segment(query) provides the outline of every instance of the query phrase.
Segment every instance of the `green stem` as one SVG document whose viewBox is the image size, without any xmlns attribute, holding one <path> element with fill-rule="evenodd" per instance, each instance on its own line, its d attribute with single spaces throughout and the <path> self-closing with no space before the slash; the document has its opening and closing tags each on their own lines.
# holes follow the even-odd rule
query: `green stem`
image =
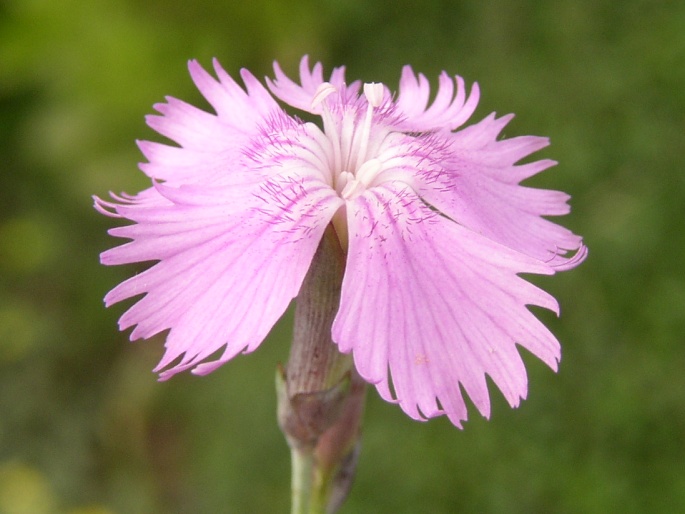
<svg viewBox="0 0 685 514">
<path fill-rule="evenodd" d="M 295 448 L 291 448 L 292 495 L 292 501 L 291 514 L 319 514 L 319 512 L 323 514 L 324 510 L 319 510 L 315 511 L 310 509 L 310 500 L 313 496 L 312 486 L 313 484 L 314 459 L 313 451 Z"/>
</svg>

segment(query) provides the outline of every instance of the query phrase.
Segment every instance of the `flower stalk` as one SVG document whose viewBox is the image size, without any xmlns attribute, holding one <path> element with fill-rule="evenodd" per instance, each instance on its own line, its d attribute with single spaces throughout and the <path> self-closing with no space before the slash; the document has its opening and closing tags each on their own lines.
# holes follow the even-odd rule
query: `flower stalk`
<svg viewBox="0 0 685 514">
<path fill-rule="evenodd" d="M 292 514 L 331 514 L 336 512 L 350 489 L 356 465 L 360 436 L 360 427 L 365 395 L 365 384 L 354 368 L 351 356 L 340 353 L 331 339 L 331 327 L 339 305 L 345 257 L 333 228 L 328 227 L 297 298 L 292 346 L 287 367 L 279 367 L 277 374 L 278 408 L 278 421 L 291 450 L 292 470 Z"/>
</svg>

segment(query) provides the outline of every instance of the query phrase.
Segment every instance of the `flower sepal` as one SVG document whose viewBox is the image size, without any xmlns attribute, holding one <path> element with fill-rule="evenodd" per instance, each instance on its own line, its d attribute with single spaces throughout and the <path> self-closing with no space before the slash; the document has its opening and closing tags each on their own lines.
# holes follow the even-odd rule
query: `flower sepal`
<svg viewBox="0 0 685 514">
<path fill-rule="evenodd" d="M 288 394 L 287 372 L 283 365 L 278 365 L 276 375 L 276 385 L 278 405 L 278 423 L 288 443 L 291 448 L 315 448 L 320 438 L 338 419 L 344 409 L 346 399 L 351 389 L 351 381 L 349 372 L 343 376 L 337 384 L 330 388 L 323 390 L 296 393 L 292 396 Z"/>
<path fill-rule="evenodd" d="M 343 503 L 352 486 L 360 448 L 361 432 L 360 427 L 365 398 L 365 382 L 352 367 L 331 389 L 307 393 L 298 393 L 289 398 L 287 391 L 287 374 L 283 366 L 278 366 L 276 376 L 276 384 L 278 403 L 278 422 L 291 450 L 292 478 L 292 514 L 302 514 L 335 513 Z"/>
</svg>

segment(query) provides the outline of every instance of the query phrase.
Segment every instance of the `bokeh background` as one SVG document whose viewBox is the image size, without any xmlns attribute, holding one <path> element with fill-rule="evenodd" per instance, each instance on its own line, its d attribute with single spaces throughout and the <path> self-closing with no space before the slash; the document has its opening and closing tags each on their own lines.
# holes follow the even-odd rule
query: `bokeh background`
<svg viewBox="0 0 685 514">
<path fill-rule="evenodd" d="M 216 56 L 231 74 L 244 67 L 263 77 L 275 58 L 292 74 L 304 53 L 327 66 L 347 64 L 348 77 L 396 85 L 402 65 L 409 63 L 435 80 L 441 69 L 480 83 L 483 95 L 475 120 L 493 111 L 518 113 L 505 135 L 550 135 L 553 145 L 539 154 L 561 163 L 531 183 L 572 193 L 573 212 L 562 223 L 585 236 L 591 257 L 577 270 L 536 281 L 561 300 L 562 318 L 541 314 L 564 345 L 560 372 L 556 375 L 529 354 L 524 355 L 530 375 L 529 399 L 512 411 L 495 388 L 492 420 L 483 420 L 474 409 L 463 432 L 441 419 L 417 424 L 369 390 L 363 449 L 354 490 L 341 513 L 626 513 L 685 512 L 685 229 L 685 2 L 663 0 L 457 1 L 439 0 L 262 0 L 217 2 L 213 0 L 1 0 L 0 5 L 0 514 L 275 513 L 289 510 L 289 454 L 275 423 L 274 370 L 287 357 L 291 315 L 286 315 L 257 353 L 240 357 L 206 378 L 182 375 L 162 384 L 151 371 L 162 353 L 162 339 L 132 343 L 115 326 L 126 305 L 105 310 L 101 300 L 107 290 L 142 267 L 108 268 L 98 265 L 98 254 L 116 243 L 105 234 L 112 222 L 93 211 L 90 195 L 147 188 L 134 139 L 156 137 L 142 119 L 167 94 L 204 106 L 187 73 L 186 60 L 196 58 L 207 67 Z"/>
</svg>

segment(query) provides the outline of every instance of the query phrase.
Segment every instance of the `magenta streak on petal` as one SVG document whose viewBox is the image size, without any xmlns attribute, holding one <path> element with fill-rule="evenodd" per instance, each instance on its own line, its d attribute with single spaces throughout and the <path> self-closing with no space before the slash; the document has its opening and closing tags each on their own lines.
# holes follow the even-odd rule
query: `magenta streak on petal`
<svg viewBox="0 0 685 514">
<path fill-rule="evenodd" d="M 568 195 L 557 191 L 534 189 L 519 185 L 517 181 L 547 168 L 555 162 L 547 160 L 520 166 L 515 164 L 519 159 L 547 145 L 546 138 L 524 137 L 497 141 L 496 137 L 510 117 L 497 119 L 490 117 L 479 124 L 445 137 L 450 144 L 443 153 L 440 165 L 426 170 L 420 169 L 416 176 L 417 191 L 424 200 L 457 222 L 498 242 L 562 269 L 567 269 L 580 262 L 579 256 L 570 259 L 565 254 L 582 249 L 582 239 L 567 229 L 542 217 L 563 215 L 569 212 Z"/>
</svg>

